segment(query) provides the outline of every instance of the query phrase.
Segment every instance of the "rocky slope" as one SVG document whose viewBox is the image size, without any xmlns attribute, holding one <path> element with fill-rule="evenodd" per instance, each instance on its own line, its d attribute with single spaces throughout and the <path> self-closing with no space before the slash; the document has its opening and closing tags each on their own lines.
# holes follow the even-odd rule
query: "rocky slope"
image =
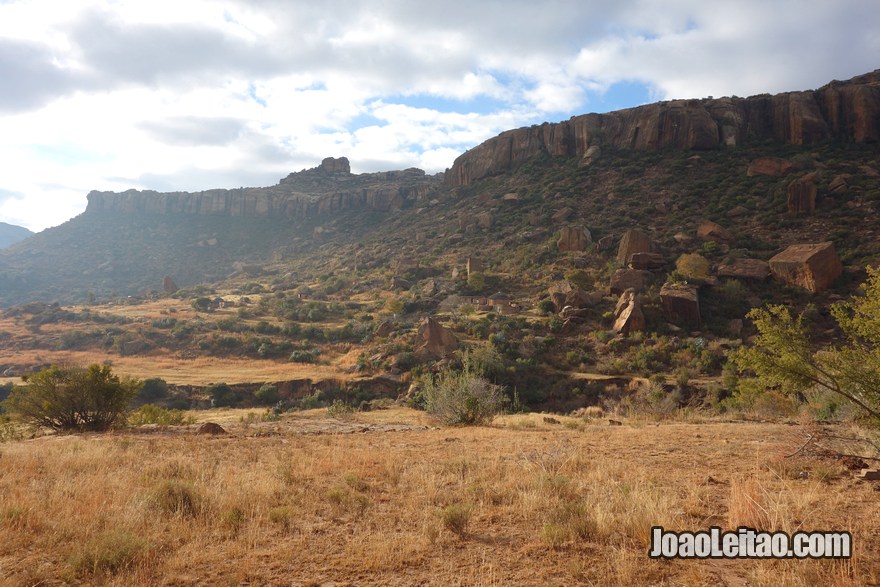
<svg viewBox="0 0 880 587">
<path fill-rule="evenodd" d="M 834 81 L 817 90 L 740 98 L 732 97 L 669 101 L 603 114 L 586 114 L 555 124 L 548 123 L 508 131 L 462 154 L 445 176 L 449 186 L 465 186 L 481 178 L 511 171 L 539 154 L 572 157 L 592 156 L 588 149 L 598 147 L 629 148 L 641 150 L 654 150 L 666 148 L 703 150 L 770 141 L 794 145 L 805 145 L 833 139 L 841 139 L 860 143 L 880 141 L 880 69 L 844 82 Z"/>
</svg>

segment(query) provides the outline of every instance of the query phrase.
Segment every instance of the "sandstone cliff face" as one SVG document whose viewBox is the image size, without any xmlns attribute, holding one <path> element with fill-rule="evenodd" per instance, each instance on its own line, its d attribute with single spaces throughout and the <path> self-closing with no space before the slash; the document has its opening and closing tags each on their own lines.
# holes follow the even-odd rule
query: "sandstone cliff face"
<svg viewBox="0 0 880 587">
<path fill-rule="evenodd" d="M 105 211 L 128 214 L 139 213 L 170 215 L 179 214 L 304 218 L 355 209 L 366 209 L 382 211 L 396 211 L 410 206 L 425 198 L 440 182 L 439 178 L 425 175 L 421 170 L 413 169 L 380 173 L 354 175 L 349 173 L 349 164 L 346 158 L 326 158 L 320 167 L 291 174 L 274 186 L 259 188 L 217 189 L 195 192 L 160 192 L 131 190 L 122 193 L 93 191 L 88 194 L 88 212 Z"/>
<path fill-rule="evenodd" d="M 467 185 L 478 179 L 510 171 L 540 153 L 556 156 L 584 156 L 593 142 L 603 146 L 649 150 L 662 148 L 711 149 L 767 140 L 800 145 L 835 138 L 864 142 L 880 140 L 880 70 L 842 82 L 834 81 L 818 90 L 752 97 L 670 101 L 603 114 L 585 114 L 559 123 L 538 125 L 505 132 L 460 155 L 446 175 L 446 184 L 454 186 Z"/>
</svg>

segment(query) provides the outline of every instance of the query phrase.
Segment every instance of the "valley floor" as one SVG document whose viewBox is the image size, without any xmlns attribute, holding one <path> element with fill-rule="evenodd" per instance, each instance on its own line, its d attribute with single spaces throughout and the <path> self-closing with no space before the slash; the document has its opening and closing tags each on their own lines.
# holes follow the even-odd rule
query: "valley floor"
<svg viewBox="0 0 880 587">
<path fill-rule="evenodd" d="M 437 428 L 420 412 L 396 408 L 333 420 L 324 409 L 287 415 L 268 423 L 240 411 L 201 412 L 198 419 L 220 423 L 229 433 L 213 436 L 197 434 L 195 426 L 162 430 L 151 428 L 105 435 L 49 436 L 0 444 L 0 583 L 11 585 L 101 584 L 120 585 L 714 585 L 868 585 L 880 582 L 880 516 L 877 483 L 859 481 L 837 461 L 784 458 L 801 446 L 807 427 L 797 424 L 691 421 L 660 423 L 633 420 L 614 427 L 607 421 L 557 417 L 555 423 L 538 414 L 503 416 L 487 427 Z M 846 561 L 650 560 L 647 554 L 653 525 L 679 530 L 747 526 L 777 530 L 849 530 L 853 536 L 854 557 Z"/>
</svg>

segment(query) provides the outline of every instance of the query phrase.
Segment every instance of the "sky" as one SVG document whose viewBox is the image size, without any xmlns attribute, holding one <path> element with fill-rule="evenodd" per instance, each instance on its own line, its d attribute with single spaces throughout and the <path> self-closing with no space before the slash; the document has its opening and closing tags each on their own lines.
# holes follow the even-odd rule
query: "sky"
<svg viewBox="0 0 880 587">
<path fill-rule="evenodd" d="M 592 112 L 605 112 L 668 99 L 749 95 L 811 89 L 880 68 L 880 8 L 876 0 L 370 0 L 0 0 L 0 220 L 36 231 L 59 224 L 84 211 L 88 191 L 142 189 L 169 191 L 273 185 L 290 172 L 317 166 L 324 157 L 349 157 L 354 174 L 417 167 L 433 174 L 450 167 L 458 154 L 505 130 Z"/>
</svg>

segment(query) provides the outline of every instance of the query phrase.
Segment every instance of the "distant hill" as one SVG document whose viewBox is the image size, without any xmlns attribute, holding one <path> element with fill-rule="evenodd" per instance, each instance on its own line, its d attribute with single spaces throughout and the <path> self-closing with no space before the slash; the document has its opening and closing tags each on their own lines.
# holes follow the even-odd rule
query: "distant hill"
<svg viewBox="0 0 880 587">
<path fill-rule="evenodd" d="M 34 234 L 34 233 L 26 228 L 2 222 L 0 222 L 0 249 L 5 248 L 22 240 Z"/>
</svg>

